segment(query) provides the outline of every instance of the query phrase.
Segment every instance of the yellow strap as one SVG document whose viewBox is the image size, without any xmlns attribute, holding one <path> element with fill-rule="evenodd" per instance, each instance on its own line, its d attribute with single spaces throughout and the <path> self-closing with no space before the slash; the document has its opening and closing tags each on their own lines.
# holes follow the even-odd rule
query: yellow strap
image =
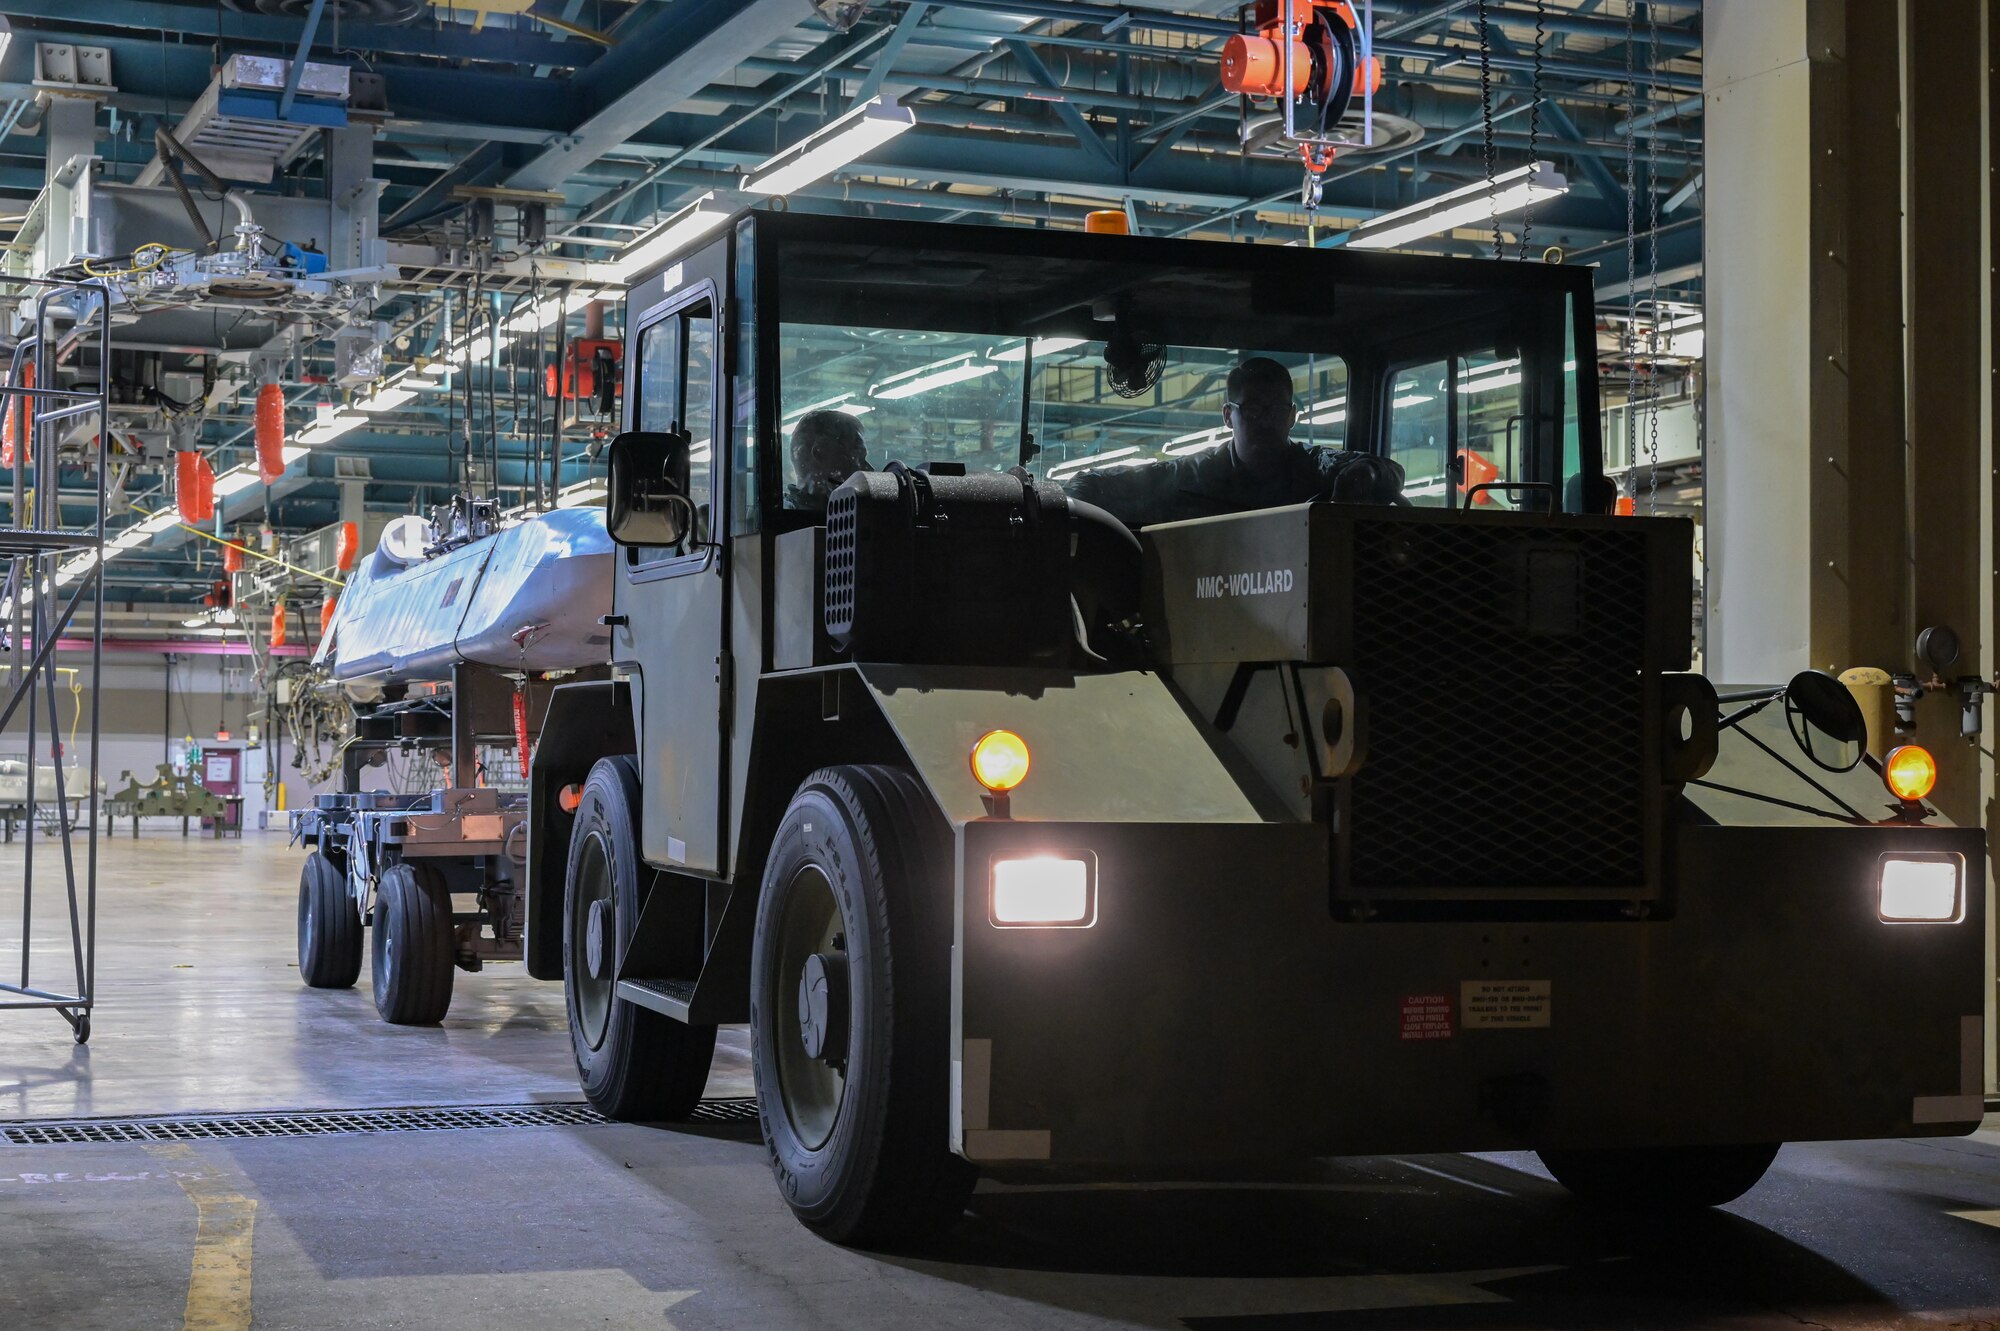
<svg viewBox="0 0 2000 1331">
<path fill-rule="evenodd" d="M 188 532 L 223 546 L 234 548 L 251 557 L 274 564 L 289 571 L 320 580 L 336 587 L 344 587 L 344 580 L 319 573 L 262 553 L 238 542 L 228 540 L 183 522 L 175 525 Z M 132 510 L 148 518 L 156 515 L 134 506 Z"/>
</svg>

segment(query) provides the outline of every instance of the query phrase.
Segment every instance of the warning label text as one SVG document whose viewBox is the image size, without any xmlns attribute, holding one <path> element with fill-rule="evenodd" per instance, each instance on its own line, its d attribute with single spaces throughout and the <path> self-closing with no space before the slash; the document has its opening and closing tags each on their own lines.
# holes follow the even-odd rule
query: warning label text
<svg viewBox="0 0 2000 1331">
<path fill-rule="evenodd" d="M 1550 1025 L 1551 983 L 1546 980 L 1480 980 L 1463 982 L 1461 986 L 1461 1022 L 1466 1029 L 1546 1027 Z"/>
<path fill-rule="evenodd" d="M 1408 995 L 1400 1001 L 1400 1036 L 1404 1041 L 1449 1039 L 1453 1037 L 1452 1002 L 1449 993 Z"/>
</svg>

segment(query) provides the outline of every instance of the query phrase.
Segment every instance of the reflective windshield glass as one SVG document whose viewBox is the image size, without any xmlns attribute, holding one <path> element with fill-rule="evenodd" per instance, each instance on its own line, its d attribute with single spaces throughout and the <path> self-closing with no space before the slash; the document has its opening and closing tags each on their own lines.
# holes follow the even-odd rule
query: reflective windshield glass
<svg viewBox="0 0 2000 1331">
<path fill-rule="evenodd" d="M 1224 471 L 1246 447 L 1225 420 L 1231 371 L 1251 358 L 1269 359 L 1283 371 L 1274 388 L 1268 364 L 1256 413 L 1290 416 L 1269 426 L 1277 440 L 1324 451 L 1300 466 L 1309 478 L 1338 449 L 1390 455 L 1405 465 L 1412 489 L 1432 486 L 1430 502 L 1442 503 L 1456 451 L 1475 453 L 1474 480 L 1522 478 L 1534 467 L 1556 468 L 1555 448 L 1531 451 L 1522 432 L 1528 366 L 1548 367 L 1561 351 L 1560 292 L 1509 287 L 1302 281 L 1288 266 L 1318 264 L 1312 256 L 1270 254 L 1255 246 L 1219 247 L 1216 266 L 1164 268 L 1140 263 L 1120 244 L 1028 254 L 950 248 L 963 229 L 938 228 L 918 246 L 788 238 L 775 249 L 779 419 L 777 476 L 787 508 L 814 510 L 855 469 L 940 461 L 990 471 L 1022 465 L 1051 480 L 1168 467 L 1210 454 Z M 1401 365 L 1387 347 L 1483 327 L 1491 330 L 1472 352 Z M 1463 417 L 1453 421 L 1443 384 L 1455 376 Z M 1429 417 L 1390 403 L 1404 397 L 1431 399 Z M 1390 374 L 1417 387 L 1383 395 Z M 1356 273 L 1398 272 L 1393 265 L 1353 264 Z"/>
<path fill-rule="evenodd" d="M 1087 472 L 1150 466 L 1222 446 L 1230 436 L 1222 416 L 1229 370 L 1249 355 L 1271 354 L 1292 372 L 1299 411 L 1291 435 L 1301 444 L 1340 448 L 1346 439 L 1348 368 L 1337 355 L 1266 353 L 1254 348 L 1156 347 L 1146 367 L 1128 377 L 1105 361 L 1105 341 L 1060 337 L 1030 339 L 785 323 L 780 340 L 785 482 L 791 507 L 813 507 L 858 464 L 877 470 L 891 462 L 957 461 L 971 470 L 1001 470 L 1021 464 L 1055 481 Z"/>
</svg>

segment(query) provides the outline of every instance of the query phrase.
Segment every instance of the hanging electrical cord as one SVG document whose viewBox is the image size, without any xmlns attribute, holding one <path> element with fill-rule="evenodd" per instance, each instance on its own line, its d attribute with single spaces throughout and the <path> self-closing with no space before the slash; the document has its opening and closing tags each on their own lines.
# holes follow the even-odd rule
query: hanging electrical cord
<svg viewBox="0 0 2000 1331">
<path fill-rule="evenodd" d="M 1649 339 L 1653 374 L 1648 390 L 1648 429 L 1647 514 L 1652 517 L 1657 509 L 1660 387 L 1659 373 L 1661 309 L 1659 295 L 1659 244 L 1660 208 L 1658 178 L 1660 130 L 1656 110 L 1661 92 L 1658 85 L 1661 54 L 1657 6 L 1648 5 L 1648 119 L 1653 121 L 1648 128 L 1648 176 L 1649 296 L 1650 310 Z"/>
<path fill-rule="evenodd" d="M 1477 17 L 1479 44 L 1479 69 L 1485 176 L 1490 189 L 1497 176 L 1497 161 L 1495 143 L 1495 124 L 1491 70 L 1491 30 L 1488 0 L 1477 0 Z M 1494 258 L 1504 258 L 1504 243 L 1500 220 L 1496 214 L 1493 220 Z"/>
<path fill-rule="evenodd" d="M 1624 63 L 1628 101 L 1624 143 L 1625 199 L 1626 318 L 1620 341 L 1627 368 L 1624 425 L 1626 447 L 1625 458 L 1628 480 L 1637 464 L 1637 423 L 1634 413 L 1637 405 L 1638 375 L 1636 330 L 1638 310 L 1636 212 L 1636 123 L 1639 113 L 1634 54 L 1635 32 L 1635 4 L 1628 0 L 1625 11 Z"/>
<path fill-rule="evenodd" d="M 1539 126 L 1544 88 L 1544 67 L 1547 30 L 1546 23 L 1546 0 L 1534 0 L 1534 37 L 1533 41 L 1528 136 L 1528 156 L 1531 163 L 1539 160 Z M 1528 257 L 1532 233 L 1533 200 L 1531 196 L 1523 210 L 1518 256 L 1524 260 Z"/>
</svg>

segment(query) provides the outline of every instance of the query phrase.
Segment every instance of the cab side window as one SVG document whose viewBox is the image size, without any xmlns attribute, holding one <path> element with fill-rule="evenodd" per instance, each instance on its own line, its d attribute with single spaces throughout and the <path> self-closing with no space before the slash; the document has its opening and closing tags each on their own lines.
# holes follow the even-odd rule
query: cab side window
<svg viewBox="0 0 2000 1331">
<path fill-rule="evenodd" d="M 628 562 L 635 566 L 661 562 L 689 552 L 710 540 L 710 516 L 713 506 L 712 444 L 715 427 L 715 371 L 716 331 L 712 305 L 704 300 L 684 307 L 655 321 L 641 332 L 634 429 L 654 431 L 684 430 L 689 438 L 689 495 L 696 508 L 696 522 L 682 547 L 627 547 Z"/>
<path fill-rule="evenodd" d="M 1451 507 L 1462 504 L 1472 486 L 1524 479 L 1522 361 L 1516 352 L 1486 347 L 1470 352 L 1398 367 L 1389 374 L 1387 410 L 1387 452 L 1405 471 L 1404 495 L 1416 506 Z M 1475 505 L 1515 508 L 1519 495 L 1504 491 L 1481 491 L 1474 496 Z"/>
</svg>

